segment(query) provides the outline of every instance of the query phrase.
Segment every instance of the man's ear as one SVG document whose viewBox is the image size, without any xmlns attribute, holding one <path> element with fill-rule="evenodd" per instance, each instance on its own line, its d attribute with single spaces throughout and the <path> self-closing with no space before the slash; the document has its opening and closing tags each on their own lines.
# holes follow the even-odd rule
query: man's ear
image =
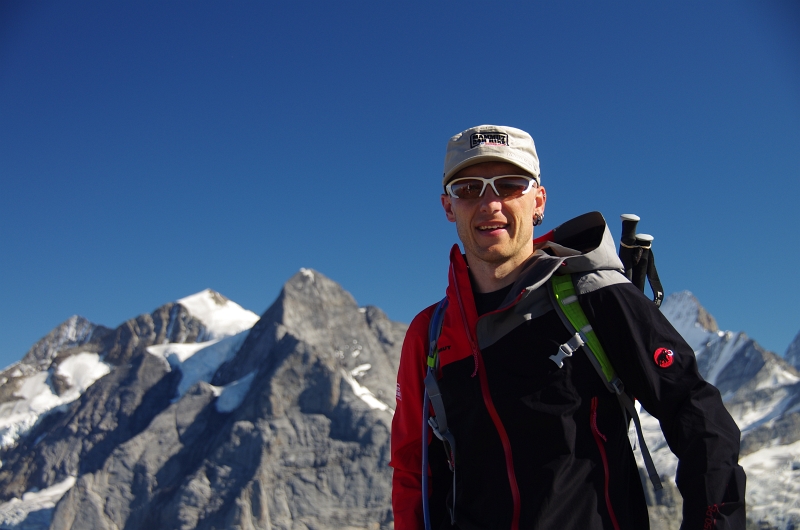
<svg viewBox="0 0 800 530">
<path fill-rule="evenodd" d="M 442 205 L 445 211 L 447 219 L 451 222 L 455 222 L 455 215 L 452 209 L 452 205 L 451 198 L 448 194 L 442 194 L 441 199 Z"/>
<path fill-rule="evenodd" d="M 540 209 L 541 215 L 544 215 L 545 206 L 547 197 L 545 187 L 539 186 L 536 190 L 536 207 Z"/>
</svg>

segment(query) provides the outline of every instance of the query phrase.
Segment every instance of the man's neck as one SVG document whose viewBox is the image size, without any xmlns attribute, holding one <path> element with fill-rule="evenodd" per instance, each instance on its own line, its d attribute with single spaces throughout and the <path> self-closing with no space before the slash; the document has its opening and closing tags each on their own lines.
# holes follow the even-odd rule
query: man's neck
<svg viewBox="0 0 800 530">
<path fill-rule="evenodd" d="M 488 293 L 496 291 L 513 283 L 519 276 L 525 264 L 532 254 L 523 259 L 512 261 L 508 261 L 498 264 L 490 263 L 477 259 L 471 259 L 467 255 L 467 261 L 469 265 L 470 274 L 475 290 L 480 293 Z"/>
</svg>

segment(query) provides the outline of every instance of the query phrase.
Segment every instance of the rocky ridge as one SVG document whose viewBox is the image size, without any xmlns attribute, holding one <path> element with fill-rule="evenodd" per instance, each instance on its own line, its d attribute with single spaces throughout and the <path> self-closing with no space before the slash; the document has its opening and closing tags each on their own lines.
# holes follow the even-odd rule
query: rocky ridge
<svg viewBox="0 0 800 530">
<path fill-rule="evenodd" d="M 392 528 L 390 502 L 389 433 L 394 402 L 394 377 L 406 325 L 391 322 L 378 308 L 360 306 L 337 284 L 312 270 L 303 270 L 288 281 L 277 300 L 264 314 L 238 331 L 227 318 L 227 338 L 209 329 L 207 322 L 218 310 L 198 319 L 180 303 L 170 304 L 130 321 L 79 349 L 95 352 L 109 370 L 62 410 L 44 413 L 33 428 L 1 454 L 0 493 L 5 501 L 0 510 L 6 528 L 348 528 Z M 19 501 L 27 491 L 29 498 L 49 489 L 64 495 L 38 510 L 23 510 Z M 197 381 L 186 389 L 180 386 L 185 376 Z M 187 299 L 196 314 L 199 306 Z"/>
</svg>

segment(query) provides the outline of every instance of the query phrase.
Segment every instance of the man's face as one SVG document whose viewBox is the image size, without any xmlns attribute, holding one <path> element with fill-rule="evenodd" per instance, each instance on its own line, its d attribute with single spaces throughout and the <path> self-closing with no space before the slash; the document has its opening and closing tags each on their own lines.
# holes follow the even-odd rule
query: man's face
<svg viewBox="0 0 800 530">
<path fill-rule="evenodd" d="M 494 266 L 508 264 L 514 267 L 524 262 L 533 253 L 533 216 L 537 213 L 543 215 L 545 202 L 544 187 L 535 187 L 525 194 L 517 198 L 499 199 L 490 186 L 487 186 L 482 197 L 470 200 L 451 197 L 447 194 L 443 194 L 441 200 L 448 220 L 456 223 L 457 231 L 466 253 L 468 262 L 474 265 L 476 259 Z M 502 175 L 523 175 L 528 174 L 509 162 L 484 162 L 467 167 L 458 172 L 453 179 L 468 177 L 480 177 L 487 178 Z"/>
</svg>

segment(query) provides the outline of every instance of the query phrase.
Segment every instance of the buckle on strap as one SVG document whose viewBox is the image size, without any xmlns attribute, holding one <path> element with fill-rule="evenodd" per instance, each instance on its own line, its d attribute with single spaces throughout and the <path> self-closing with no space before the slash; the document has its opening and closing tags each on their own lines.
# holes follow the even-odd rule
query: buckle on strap
<svg viewBox="0 0 800 530">
<path fill-rule="evenodd" d="M 576 333 L 566 343 L 559 345 L 559 354 L 548 356 L 559 368 L 563 368 L 563 362 L 564 358 L 573 356 L 571 355 L 586 343 L 580 333 Z"/>
<path fill-rule="evenodd" d="M 428 418 L 428 423 L 431 428 L 433 433 L 439 440 L 444 441 L 444 438 L 439 429 L 438 422 L 436 421 L 436 417 L 432 416 Z"/>
</svg>

